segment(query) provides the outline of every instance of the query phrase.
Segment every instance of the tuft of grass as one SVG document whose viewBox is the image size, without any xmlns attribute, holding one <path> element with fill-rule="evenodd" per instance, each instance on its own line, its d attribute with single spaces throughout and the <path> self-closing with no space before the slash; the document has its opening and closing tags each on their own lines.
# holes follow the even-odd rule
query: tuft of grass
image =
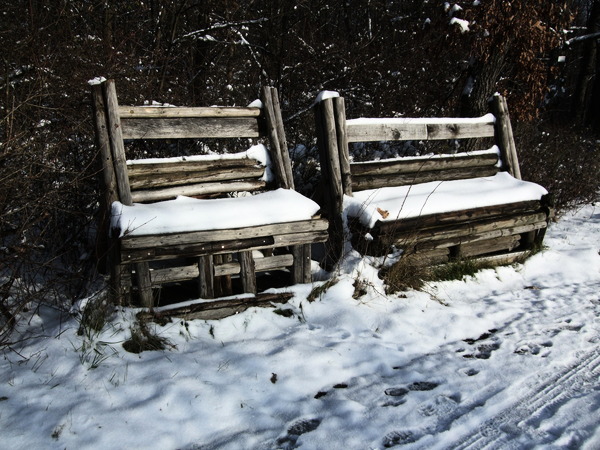
<svg viewBox="0 0 600 450">
<path fill-rule="evenodd" d="M 144 351 L 164 350 L 169 347 L 173 347 L 173 345 L 165 338 L 158 336 L 150 330 L 146 321 L 142 319 L 138 318 L 138 322 L 131 328 L 131 337 L 123 343 L 123 347 L 127 352 L 139 354 Z"/>
<path fill-rule="evenodd" d="M 333 277 L 324 283 L 314 287 L 311 291 L 307 297 L 307 301 L 313 303 L 317 298 L 321 299 L 322 295 L 332 286 L 338 282 L 337 278 Z"/>
<path fill-rule="evenodd" d="M 293 317 L 294 313 L 293 310 L 289 309 L 284 309 L 278 308 L 273 310 L 273 313 L 288 318 Z"/>
<path fill-rule="evenodd" d="M 367 282 L 362 279 L 358 278 L 354 281 L 353 285 L 354 289 L 352 297 L 353 299 L 357 299 L 367 294 Z"/>
<path fill-rule="evenodd" d="M 113 306 L 108 300 L 106 293 L 93 297 L 88 301 L 83 310 L 77 333 L 80 336 L 85 336 L 89 337 L 101 331 L 106 325 L 113 310 Z"/>
<path fill-rule="evenodd" d="M 454 261 L 432 267 L 430 272 L 429 281 L 442 281 L 461 280 L 467 277 L 475 275 L 480 270 L 491 266 L 485 264 L 479 263 L 471 259 L 461 259 L 463 260 Z"/>
<path fill-rule="evenodd" d="M 418 290 L 422 289 L 429 276 L 429 268 L 425 265 L 421 264 L 413 257 L 408 256 L 401 258 L 395 263 L 389 267 L 385 268 L 380 271 L 380 277 L 384 280 L 386 288 L 386 294 L 394 293 L 413 289 Z"/>
</svg>

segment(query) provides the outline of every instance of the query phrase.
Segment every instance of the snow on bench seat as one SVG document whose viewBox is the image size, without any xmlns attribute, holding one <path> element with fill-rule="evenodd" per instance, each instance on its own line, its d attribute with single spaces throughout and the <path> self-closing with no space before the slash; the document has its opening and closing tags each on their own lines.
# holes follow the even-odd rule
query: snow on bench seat
<svg viewBox="0 0 600 450">
<path fill-rule="evenodd" d="M 359 218 L 361 224 L 368 228 L 373 228 L 377 221 L 383 222 L 401 219 L 489 206 L 493 206 L 532 200 L 539 200 L 548 192 L 544 188 L 534 183 L 516 179 L 506 172 L 500 172 L 493 176 L 451 181 L 437 181 L 413 185 L 366 190 L 353 193 L 353 197 L 344 196 L 344 208 L 347 216 Z"/>
<path fill-rule="evenodd" d="M 319 210 L 318 204 L 293 190 L 279 188 L 279 189 L 250 196 L 218 199 L 198 199 L 182 196 L 175 199 L 151 204 L 137 204 L 127 206 L 115 201 L 112 206 L 112 228 L 119 230 L 119 236 L 130 235 L 139 236 L 230 229 L 300 221 L 311 219 Z"/>
</svg>

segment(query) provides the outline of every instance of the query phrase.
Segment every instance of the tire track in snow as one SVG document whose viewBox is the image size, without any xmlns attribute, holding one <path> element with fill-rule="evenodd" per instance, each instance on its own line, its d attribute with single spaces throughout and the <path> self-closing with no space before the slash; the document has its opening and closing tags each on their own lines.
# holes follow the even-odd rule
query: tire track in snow
<svg viewBox="0 0 600 450">
<path fill-rule="evenodd" d="M 455 449 L 470 449 L 499 448 L 500 444 L 505 443 L 517 437 L 528 430 L 533 430 L 547 417 L 546 412 L 551 416 L 570 399 L 592 390 L 600 385 L 600 349 L 595 349 L 584 353 L 573 363 L 546 381 L 529 390 L 529 395 L 525 394 L 516 402 L 505 408 L 498 414 L 483 421 L 477 430 L 471 431 L 469 435 L 445 447 Z"/>
</svg>

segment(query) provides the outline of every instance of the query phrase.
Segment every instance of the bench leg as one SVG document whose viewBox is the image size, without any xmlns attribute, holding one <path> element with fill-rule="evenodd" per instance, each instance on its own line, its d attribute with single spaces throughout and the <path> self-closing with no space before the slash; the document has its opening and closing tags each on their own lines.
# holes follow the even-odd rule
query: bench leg
<svg viewBox="0 0 600 450">
<path fill-rule="evenodd" d="M 292 246 L 292 254 L 294 258 L 294 262 L 292 268 L 292 284 L 309 283 L 312 281 L 310 264 L 311 258 L 311 248 L 310 244 Z"/>
<path fill-rule="evenodd" d="M 239 254 L 240 269 L 241 269 L 240 275 L 242 283 L 243 290 L 245 293 L 249 293 L 256 294 L 257 290 L 256 281 L 256 277 L 254 261 L 251 251 L 247 251 L 241 252 Z"/>
<path fill-rule="evenodd" d="M 154 305 L 150 273 L 149 265 L 146 261 L 141 263 L 136 263 L 135 267 L 140 303 L 142 307 L 152 308 Z"/>
<path fill-rule="evenodd" d="M 213 255 L 207 255 L 205 256 L 201 256 L 198 261 L 199 275 L 198 281 L 199 285 L 199 293 L 201 298 L 209 299 L 214 297 L 214 276 Z"/>
<path fill-rule="evenodd" d="M 232 284 L 232 280 L 230 275 L 224 275 L 215 278 L 215 296 L 219 297 L 223 296 L 227 296 L 231 295 L 233 291 Z M 225 264 L 231 262 L 233 258 L 231 254 L 224 254 L 220 255 L 215 255 L 214 260 L 214 264 Z"/>
</svg>

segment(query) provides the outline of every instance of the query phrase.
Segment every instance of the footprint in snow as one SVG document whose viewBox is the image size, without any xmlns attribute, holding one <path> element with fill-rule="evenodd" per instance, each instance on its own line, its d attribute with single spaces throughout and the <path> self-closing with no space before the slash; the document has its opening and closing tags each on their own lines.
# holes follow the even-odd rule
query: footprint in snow
<svg viewBox="0 0 600 450">
<path fill-rule="evenodd" d="M 394 431 L 387 434 L 383 439 L 382 443 L 384 448 L 389 448 L 401 445 L 412 443 L 417 440 L 412 431 Z"/>
<path fill-rule="evenodd" d="M 286 435 L 282 437 L 277 440 L 277 444 L 280 448 L 287 449 L 291 449 L 296 448 L 296 444 L 299 437 L 304 434 L 313 431 L 317 429 L 321 422 L 321 419 L 302 419 L 295 422 L 288 428 Z"/>
</svg>

